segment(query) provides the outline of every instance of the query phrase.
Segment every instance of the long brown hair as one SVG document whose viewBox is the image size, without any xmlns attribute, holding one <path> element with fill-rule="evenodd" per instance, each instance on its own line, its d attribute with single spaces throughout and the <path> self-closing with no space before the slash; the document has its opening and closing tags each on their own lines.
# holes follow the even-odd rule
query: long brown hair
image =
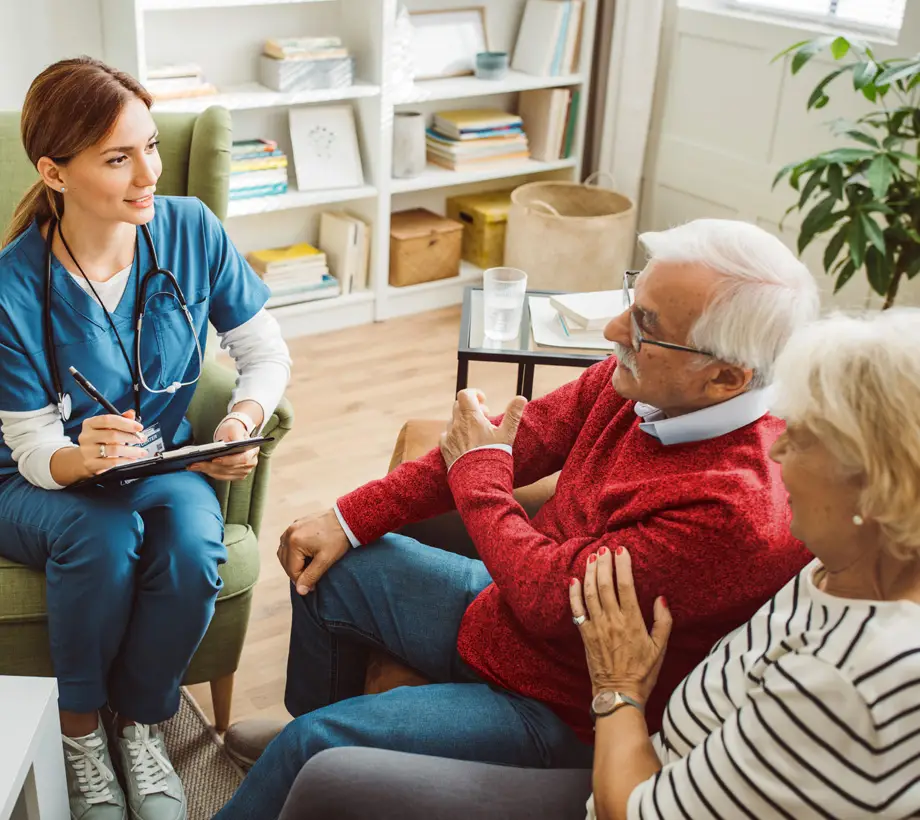
<svg viewBox="0 0 920 820">
<path fill-rule="evenodd" d="M 125 104 L 135 97 L 144 102 L 149 109 L 153 102 L 151 95 L 136 79 L 93 58 L 83 56 L 60 61 L 50 66 L 35 78 L 27 93 L 21 114 L 21 136 L 26 153 L 34 166 L 43 157 L 50 157 L 57 165 L 65 165 L 76 155 L 104 139 L 113 128 Z M 16 208 L 3 244 L 8 244 L 27 229 L 35 218 L 42 224 L 53 216 L 59 220 L 64 210 L 64 196 L 39 179 L 25 194 Z"/>
</svg>

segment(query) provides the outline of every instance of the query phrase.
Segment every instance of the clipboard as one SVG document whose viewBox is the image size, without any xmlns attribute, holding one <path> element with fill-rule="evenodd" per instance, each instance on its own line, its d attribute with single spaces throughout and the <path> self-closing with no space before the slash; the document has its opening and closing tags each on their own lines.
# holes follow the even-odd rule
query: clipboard
<svg viewBox="0 0 920 820">
<path fill-rule="evenodd" d="M 191 445 L 170 451 L 165 451 L 133 463 L 116 466 L 96 475 L 73 483 L 67 489 L 85 488 L 91 486 L 106 486 L 114 483 L 125 484 L 143 477 L 181 471 L 193 464 L 241 452 L 274 440 L 274 437 L 255 437 L 243 440 L 230 442 L 213 442 L 202 445 Z"/>
</svg>

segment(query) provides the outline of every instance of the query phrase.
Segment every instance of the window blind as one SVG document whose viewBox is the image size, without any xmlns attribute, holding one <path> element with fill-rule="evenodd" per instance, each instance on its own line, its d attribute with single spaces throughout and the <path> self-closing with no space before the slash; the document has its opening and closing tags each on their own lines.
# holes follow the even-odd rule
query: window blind
<svg viewBox="0 0 920 820">
<path fill-rule="evenodd" d="M 805 16 L 825 21 L 831 24 L 835 22 L 876 29 L 888 29 L 898 31 L 902 24 L 907 0 L 730 0 L 731 5 L 752 10 L 763 10 L 787 13 L 798 17 Z"/>
</svg>

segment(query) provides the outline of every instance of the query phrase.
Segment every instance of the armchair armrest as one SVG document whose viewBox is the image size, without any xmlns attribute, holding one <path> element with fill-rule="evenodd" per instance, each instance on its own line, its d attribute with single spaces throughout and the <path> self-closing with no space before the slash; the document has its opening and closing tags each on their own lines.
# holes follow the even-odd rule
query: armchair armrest
<svg viewBox="0 0 920 820">
<path fill-rule="evenodd" d="M 233 482 L 213 481 L 226 523 L 249 525 L 258 536 L 265 503 L 272 455 L 277 446 L 293 425 L 293 408 L 285 398 L 265 422 L 262 434 L 276 439 L 262 446 L 257 466 L 245 480 Z M 225 415 L 236 380 L 236 373 L 211 359 L 207 359 L 187 414 L 197 444 L 211 441 L 217 425 Z"/>
<path fill-rule="evenodd" d="M 452 512 L 404 527 L 403 533 L 423 543 L 470 557 L 479 557 L 457 511 Z M 408 420 L 399 432 L 389 468 L 390 472 L 403 462 L 414 460 L 438 446 L 440 434 L 447 427 L 445 422 L 429 420 Z M 532 518 L 542 506 L 554 493 L 558 477 L 558 473 L 514 491 L 514 497 Z"/>
</svg>

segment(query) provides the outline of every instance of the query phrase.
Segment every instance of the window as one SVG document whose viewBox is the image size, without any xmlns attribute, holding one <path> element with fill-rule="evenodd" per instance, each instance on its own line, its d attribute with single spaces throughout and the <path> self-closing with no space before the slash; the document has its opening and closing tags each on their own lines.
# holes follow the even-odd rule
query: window
<svg viewBox="0 0 920 820">
<path fill-rule="evenodd" d="M 907 0 L 729 0 L 729 4 L 735 7 L 755 11 L 775 11 L 791 17 L 806 17 L 832 26 L 839 25 L 862 29 L 889 31 L 899 32 L 903 19 Z"/>
</svg>

